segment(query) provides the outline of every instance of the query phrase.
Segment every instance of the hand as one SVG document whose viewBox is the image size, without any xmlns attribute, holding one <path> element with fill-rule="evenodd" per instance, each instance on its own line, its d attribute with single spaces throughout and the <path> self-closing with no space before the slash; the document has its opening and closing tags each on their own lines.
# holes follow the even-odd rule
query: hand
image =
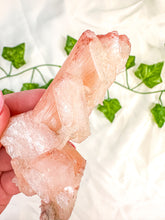
<svg viewBox="0 0 165 220">
<path fill-rule="evenodd" d="M 10 94 L 3 96 L 1 90 L 0 93 L 0 137 L 7 126 L 9 121 L 10 117 L 11 116 L 25 112 L 33 109 L 36 104 L 44 92 L 46 90 L 40 89 L 34 89 L 36 90 L 32 90 L 15 93 Z M 19 191 L 19 190 L 14 182 L 14 179 L 15 175 L 10 162 L 12 160 L 6 152 L 4 147 L 3 147 L 0 142 L 0 215 L 2 212 L 6 207 L 10 200 L 12 196 L 20 192 Z"/>
</svg>

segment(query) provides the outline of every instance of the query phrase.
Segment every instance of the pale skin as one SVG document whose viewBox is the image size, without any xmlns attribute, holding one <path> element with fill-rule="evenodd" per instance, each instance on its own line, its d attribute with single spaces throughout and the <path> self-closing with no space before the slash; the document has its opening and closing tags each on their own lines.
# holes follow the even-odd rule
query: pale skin
<svg viewBox="0 0 165 220">
<path fill-rule="evenodd" d="M 43 89 L 36 89 L 34 90 L 24 91 L 16 93 L 9 94 L 3 96 L 0 90 L 0 137 L 1 137 L 8 124 L 10 117 L 27 111 L 32 110 L 41 97 L 45 90 Z M 6 152 L 4 147 L 3 147 L 0 142 L 0 214 L 2 213 L 10 201 L 13 195 L 18 194 L 19 190 L 16 185 L 13 181 L 13 179 L 15 176 L 14 172 L 10 163 L 11 159 Z"/>
</svg>

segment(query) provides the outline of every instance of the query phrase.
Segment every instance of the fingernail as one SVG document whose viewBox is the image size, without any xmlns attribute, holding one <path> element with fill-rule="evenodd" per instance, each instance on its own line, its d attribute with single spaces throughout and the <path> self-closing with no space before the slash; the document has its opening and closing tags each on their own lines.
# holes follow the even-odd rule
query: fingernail
<svg viewBox="0 0 165 220">
<path fill-rule="evenodd" d="M 4 100 L 3 95 L 1 90 L 0 93 L 0 115 L 2 112 L 4 104 Z"/>
</svg>

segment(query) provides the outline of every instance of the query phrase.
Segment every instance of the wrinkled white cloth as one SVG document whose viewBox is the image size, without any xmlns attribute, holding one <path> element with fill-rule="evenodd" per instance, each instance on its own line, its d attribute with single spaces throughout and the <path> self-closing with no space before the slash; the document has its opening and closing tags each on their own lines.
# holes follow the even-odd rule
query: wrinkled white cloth
<svg viewBox="0 0 165 220">
<path fill-rule="evenodd" d="M 154 103 L 158 102 L 159 94 L 143 95 L 132 93 L 114 84 L 110 89 L 110 96 L 119 99 L 122 107 L 112 124 L 97 110 L 93 111 L 90 118 L 91 126 L 91 136 L 85 141 L 77 146 L 79 151 L 87 160 L 87 165 L 84 177 L 83 177 L 76 204 L 70 220 L 165 220 L 165 151 L 164 142 L 165 126 L 160 129 L 153 121 L 150 109 Z M 111 31 L 116 30 L 121 34 L 126 34 L 130 39 L 132 46 L 131 54 L 136 56 L 136 61 L 137 65 L 142 62 L 150 64 L 165 60 L 165 7 L 164 0 L 127 0 L 123 1 L 119 0 L 114 1 L 112 0 L 83 0 L 79 1 L 75 0 L 14 0 L 0 0 L 0 50 L 2 51 L 3 46 L 14 46 L 22 42 L 26 42 L 26 49 L 25 58 L 27 63 L 22 69 L 36 65 L 45 63 L 62 64 L 66 57 L 64 50 L 65 39 L 68 34 L 76 38 L 78 38 L 84 30 L 89 29 L 94 31 L 98 34 L 103 34 Z M 20 194 L 13 197 L 10 203 L 4 212 L 0 216 L 0 220 L 38 220 L 40 212 L 39 206 L 41 201 L 35 196 L 30 198 Z M 19 91 L 23 82 L 27 82 L 31 76 L 24 74 L 23 76 L 0 81 L 0 89 L 6 88 Z M 132 70 L 129 73 L 129 80 L 131 85 L 136 85 L 139 81 L 134 76 Z M 55 75 L 56 71 L 48 68 L 45 78 L 48 79 Z M 9 62 L 0 57 L 0 65 L 9 70 Z M 125 76 L 123 72 L 117 77 L 117 81 L 125 84 Z M 162 77 L 165 81 L 165 67 L 162 72 Z M 36 81 L 40 83 L 41 78 L 36 76 Z M 164 83 L 163 83 L 158 88 L 164 89 Z M 165 97 L 163 94 L 162 99 L 165 104 Z"/>
</svg>

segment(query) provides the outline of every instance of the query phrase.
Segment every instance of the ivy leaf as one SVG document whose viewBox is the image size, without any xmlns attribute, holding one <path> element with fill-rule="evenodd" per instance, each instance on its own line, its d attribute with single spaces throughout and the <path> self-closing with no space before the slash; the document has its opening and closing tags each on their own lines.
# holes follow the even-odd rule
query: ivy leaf
<svg viewBox="0 0 165 220">
<path fill-rule="evenodd" d="M 68 35 L 67 34 L 67 38 L 66 43 L 64 48 L 67 54 L 68 55 L 69 55 L 71 51 L 75 44 L 76 44 L 77 40 Z"/>
<path fill-rule="evenodd" d="M 114 122 L 113 121 L 115 117 L 115 115 L 121 108 L 120 102 L 116 99 L 112 99 L 108 98 L 109 99 L 104 99 L 103 104 L 104 105 L 99 104 L 97 108 L 100 112 L 101 111 L 110 122 Z"/>
<path fill-rule="evenodd" d="M 26 63 L 24 59 L 25 45 L 25 43 L 22 43 L 14 47 L 5 47 L 3 48 L 2 57 L 7 60 L 12 62 L 12 65 L 17 69 L 24 65 Z"/>
<path fill-rule="evenodd" d="M 160 62 L 152 65 L 142 64 L 141 63 L 135 72 L 135 74 L 138 78 L 142 80 L 145 85 L 150 88 L 152 88 L 157 85 L 161 83 L 162 82 L 161 73 L 164 63 L 165 62 Z"/>
<path fill-rule="evenodd" d="M 51 79 L 48 81 L 49 82 L 44 85 L 39 87 L 40 88 L 47 89 L 53 80 L 54 79 Z"/>
<path fill-rule="evenodd" d="M 26 90 L 30 90 L 39 88 L 39 84 L 37 83 L 23 83 L 21 90 L 22 91 Z"/>
<path fill-rule="evenodd" d="M 5 89 L 2 90 L 3 95 L 10 94 L 10 93 L 14 93 L 14 91 L 10 90 L 9 90 L 5 88 Z"/>
<path fill-rule="evenodd" d="M 130 55 L 127 61 L 126 66 L 126 70 L 127 70 L 132 67 L 135 66 L 135 56 Z"/>
<path fill-rule="evenodd" d="M 159 104 L 156 104 L 151 110 L 152 116 L 153 114 L 154 119 L 160 129 L 164 124 L 165 122 L 165 107 Z"/>
</svg>

